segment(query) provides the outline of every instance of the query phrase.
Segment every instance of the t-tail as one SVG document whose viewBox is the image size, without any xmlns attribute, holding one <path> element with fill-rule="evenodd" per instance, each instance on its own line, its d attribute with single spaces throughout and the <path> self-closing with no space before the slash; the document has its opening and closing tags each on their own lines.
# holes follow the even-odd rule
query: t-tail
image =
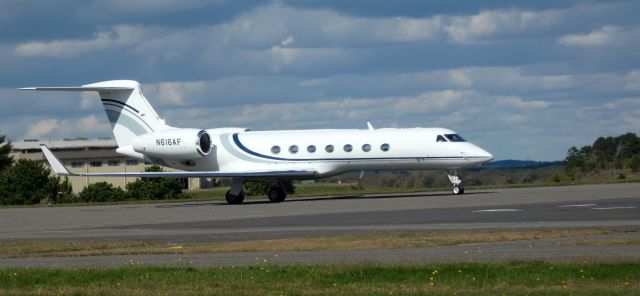
<svg viewBox="0 0 640 296">
<path fill-rule="evenodd" d="M 120 148 L 130 147 L 134 138 L 147 134 L 153 133 L 172 128 L 165 124 L 143 95 L 140 85 L 137 81 L 125 80 L 113 80 L 84 85 L 77 87 L 37 87 L 21 88 L 25 90 L 52 91 L 94 91 L 98 92 L 109 121 L 116 141 Z"/>
</svg>

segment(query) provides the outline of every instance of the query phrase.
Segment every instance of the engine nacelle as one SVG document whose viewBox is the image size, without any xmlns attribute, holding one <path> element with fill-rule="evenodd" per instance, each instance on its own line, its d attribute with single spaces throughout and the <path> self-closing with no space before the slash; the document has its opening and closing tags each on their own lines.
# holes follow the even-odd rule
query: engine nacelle
<svg viewBox="0 0 640 296">
<path fill-rule="evenodd" d="M 161 158 L 172 159 L 194 159 L 203 157 L 209 154 L 213 149 L 212 141 L 209 134 L 205 130 L 191 129 L 170 129 L 137 137 L 132 140 L 132 147 L 134 151 L 147 155 Z"/>
</svg>

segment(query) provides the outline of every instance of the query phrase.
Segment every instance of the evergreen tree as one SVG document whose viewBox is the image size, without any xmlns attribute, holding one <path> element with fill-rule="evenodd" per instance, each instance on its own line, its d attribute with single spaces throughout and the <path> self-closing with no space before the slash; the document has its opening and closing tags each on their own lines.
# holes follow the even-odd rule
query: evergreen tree
<svg viewBox="0 0 640 296">
<path fill-rule="evenodd" d="M 39 203 L 43 199 L 47 199 L 51 201 L 55 201 L 60 187 L 59 178 L 50 176 L 50 170 L 41 162 L 29 160 L 18 160 L 15 165 L 10 168 L 0 176 L 0 204 L 24 205 L 35 204 Z"/>
<path fill-rule="evenodd" d="M 4 171 L 6 169 L 12 165 L 13 161 L 12 157 L 9 156 L 9 154 L 12 150 L 12 146 L 8 140 L 5 144 L 6 136 L 2 135 L 1 137 L 0 135 L 0 172 Z"/>
</svg>

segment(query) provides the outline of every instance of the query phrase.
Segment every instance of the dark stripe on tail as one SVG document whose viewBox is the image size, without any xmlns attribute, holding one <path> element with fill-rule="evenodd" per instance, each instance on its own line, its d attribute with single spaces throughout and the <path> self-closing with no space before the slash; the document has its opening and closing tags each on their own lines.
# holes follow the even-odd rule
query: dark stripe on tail
<svg viewBox="0 0 640 296">
<path fill-rule="evenodd" d="M 119 105 L 128 107 L 137 113 L 140 113 L 137 109 L 127 104 L 120 101 L 108 99 L 102 99 L 100 100 L 104 103 L 105 102 L 114 103 Z"/>
</svg>

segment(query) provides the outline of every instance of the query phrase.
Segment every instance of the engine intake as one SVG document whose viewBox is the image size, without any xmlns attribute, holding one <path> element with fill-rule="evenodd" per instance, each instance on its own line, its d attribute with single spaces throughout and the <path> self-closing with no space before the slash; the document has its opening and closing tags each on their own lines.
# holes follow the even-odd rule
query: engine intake
<svg viewBox="0 0 640 296">
<path fill-rule="evenodd" d="M 213 149 L 211 138 L 207 131 L 195 129 L 172 129 L 144 135 L 137 137 L 132 140 L 132 147 L 134 151 L 147 155 L 161 158 L 174 159 L 181 159 L 179 160 L 200 158 L 208 155 Z"/>
<path fill-rule="evenodd" d="M 197 135 L 197 149 L 199 153 L 203 156 L 204 156 L 208 155 L 211 151 L 212 150 L 212 146 L 211 139 L 208 133 L 204 130 L 200 130 Z"/>
</svg>

